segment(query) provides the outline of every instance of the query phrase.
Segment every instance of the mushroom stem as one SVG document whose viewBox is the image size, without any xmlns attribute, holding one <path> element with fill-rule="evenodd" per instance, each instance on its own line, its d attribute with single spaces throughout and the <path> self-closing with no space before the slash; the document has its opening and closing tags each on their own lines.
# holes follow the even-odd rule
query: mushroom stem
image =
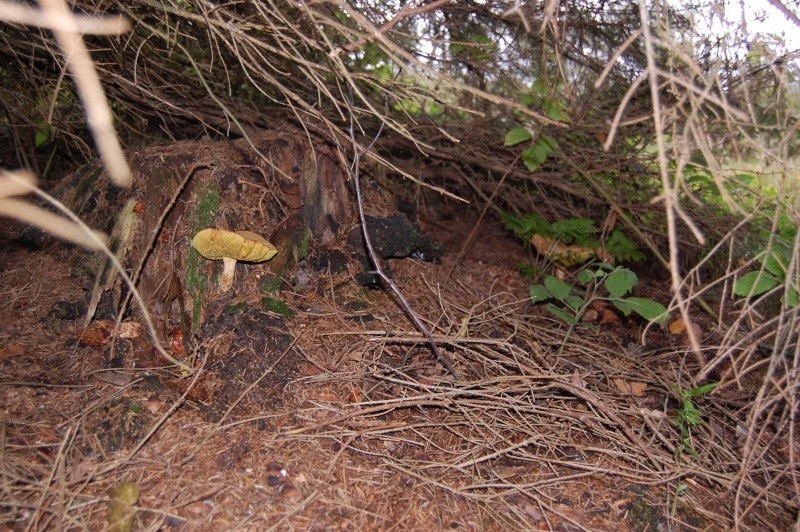
<svg viewBox="0 0 800 532">
<path fill-rule="evenodd" d="M 238 260 L 228 257 L 223 257 L 223 269 L 219 283 L 220 292 L 227 292 L 232 287 L 235 273 L 235 267 Z"/>
</svg>

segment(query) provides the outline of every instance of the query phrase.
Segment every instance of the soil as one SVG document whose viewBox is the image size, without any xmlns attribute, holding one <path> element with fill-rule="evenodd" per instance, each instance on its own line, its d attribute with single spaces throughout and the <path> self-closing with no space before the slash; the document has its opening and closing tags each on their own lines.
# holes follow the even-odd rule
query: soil
<svg viewBox="0 0 800 532">
<path fill-rule="evenodd" d="M 171 356 L 187 364 L 183 372 L 159 357 L 135 307 L 122 320 L 134 324 L 124 338 L 113 329 L 116 302 L 99 302 L 92 323 L 83 326 L 94 279 L 84 252 L 22 233 L 17 225 L 3 221 L 0 249 L 0 393 L 3 415 L 0 431 L 0 529 L 102 529 L 121 512 L 134 530 L 300 529 L 305 530 L 672 530 L 791 527 L 800 503 L 790 481 L 779 476 L 766 496 L 758 473 L 737 480 L 744 443 L 737 412 L 753 393 L 746 382 L 708 400 L 695 399 L 708 421 L 692 429 L 691 452 L 681 452 L 681 435 L 673 420 L 681 404 L 673 386 L 686 385 L 696 363 L 684 337 L 601 308 L 596 322 L 579 326 L 567 337 L 567 326 L 528 299 L 530 280 L 518 272 L 518 262 L 547 266 L 492 218 L 479 222 L 475 207 L 450 204 L 433 196 L 412 216 L 425 240 L 387 260 L 394 281 L 460 375 L 458 381 L 436 362 L 429 346 L 390 291 L 360 283 L 364 262 L 345 241 L 296 255 L 291 275 L 267 265 L 238 265 L 235 288 L 223 294 L 211 291 L 203 302 L 203 320 L 191 320 L 191 299 L 161 295 L 154 313 L 159 340 Z M 779 471 L 799 449 L 796 441 L 766 448 L 761 466 Z M 642 279 L 637 294 L 668 303 L 668 285 L 655 277 Z M 704 341 L 715 342 L 713 322 L 697 315 Z M 171 276 L 163 271 L 148 280 L 151 295 Z M 283 226 L 288 241 L 301 237 L 296 220 Z M 385 221 L 395 214 L 387 202 L 371 213 Z M 757 503 L 743 512 L 741 501 L 757 494 Z M 572 283 L 577 267 L 564 272 Z"/>
</svg>

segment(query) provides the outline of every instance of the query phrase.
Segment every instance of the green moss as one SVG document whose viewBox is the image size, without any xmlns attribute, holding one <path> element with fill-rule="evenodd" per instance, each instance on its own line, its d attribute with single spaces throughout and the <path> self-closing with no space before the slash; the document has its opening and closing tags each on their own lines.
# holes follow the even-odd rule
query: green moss
<svg viewBox="0 0 800 532">
<path fill-rule="evenodd" d="M 263 293 L 271 293 L 276 294 L 280 292 L 282 285 L 282 281 L 280 277 L 276 276 L 268 276 L 263 278 L 260 282 L 258 286 L 258 290 Z"/>
<path fill-rule="evenodd" d="M 195 229 L 199 230 L 206 227 L 210 226 L 214 221 L 219 208 L 220 199 L 219 190 L 216 184 L 211 184 L 203 190 L 198 193 L 197 205 L 194 213 L 196 225 Z"/>
<path fill-rule="evenodd" d="M 263 297 L 261 303 L 263 309 L 280 315 L 286 318 L 291 318 L 295 316 L 296 312 L 283 302 L 273 298 L 267 297 Z"/>
<path fill-rule="evenodd" d="M 347 302 L 343 305 L 343 309 L 349 312 L 356 311 L 361 311 L 366 310 L 367 306 L 363 301 L 351 301 Z"/>
<path fill-rule="evenodd" d="M 628 489 L 636 495 L 631 503 L 629 513 L 629 519 L 631 527 L 634 531 L 657 530 L 661 529 L 657 510 L 648 502 L 642 489 L 636 486 L 633 486 Z"/>
<path fill-rule="evenodd" d="M 244 302 L 239 302 L 241 303 L 227 305 L 224 307 L 223 312 L 226 315 L 237 315 L 245 313 L 247 311 L 248 305 Z"/>
<path fill-rule="evenodd" d="M 201 256 L 188 244 L 189 248 L 187 253 L 185 286 L 192 299 L 192 332 L 198 332 L 203 300 L 209 288 L 209 283 L 205 272 L 207 264 L 205 259 Z M 214 183 L 205 188 L 197 191 L 197 199 L 190 226 L 190 235 L 192 236 L 201 229 L 212 226 L 219 208 L 220 197 L 218 188 Z"/>
<path fill-rule="evenodd" d="M 304 228 L 302 236 L 296 248 L 296 257 L 298 261 L 305 259 L 309 253 L 312 236 L 310 229 Z"/>
</svg>

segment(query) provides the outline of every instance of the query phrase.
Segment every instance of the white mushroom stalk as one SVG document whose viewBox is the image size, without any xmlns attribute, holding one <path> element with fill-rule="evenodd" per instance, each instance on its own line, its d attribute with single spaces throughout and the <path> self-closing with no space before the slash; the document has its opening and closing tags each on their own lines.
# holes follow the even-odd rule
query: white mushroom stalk
<svg viewBox="0 0 800 532">
<path fill-rule="evenodd" d="M 197 252 L 208 260 L 223 260 L 223 270 L 219 282 L 219 290 L 224 293 L 232 287 L 234 279 L 236 263 L 240 261 L 257 263 L 270 260 L 276 255 L 277 250 L 273 245 L 257 234 L 247 231 L 234 232 L 220 229 L 208 228 L 197 233 L 192 240 L 192 245 Z"/>
<path fill-rule="evenodd" d="M 238 260 L 228 257 L 222 257 L 223 265 L 223 269 L 219 283 L 220 292 L 226 292 L 232 287 L 235 275 L 235 268 Z"/>
</svg>

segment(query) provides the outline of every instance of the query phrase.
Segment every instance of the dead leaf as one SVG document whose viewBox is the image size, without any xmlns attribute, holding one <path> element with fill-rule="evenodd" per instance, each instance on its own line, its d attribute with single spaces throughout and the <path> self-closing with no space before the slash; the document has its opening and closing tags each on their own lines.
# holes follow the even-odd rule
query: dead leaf
<svg viewBox="0 0 800 532">
<path fill-rule="evenodd" d="M 317 395 L 317 399 L 323 401 L 325 401 L 334 402 L 338 400 L 336 394 L 332 392 L 328 392 L 324 391 L 323 392 L 319 392 Z"/>
<path fill-rule="evenodd" d="M 103 372 L 94 374 L 94 378 L 107 383 L 120 387 L 126 386 L 132 382 L 134 378 L 132 375 L 124 373 L 114 372 Z"/>
<path fill-rule="evenodd" d="M 564 266 L 573 266 L 587 261 L 595 256 L 594 251 L 588 248 L 572 245 L 567 245 L 561 242 L 535 234 L 533 234 L 530 241 L 536 249 L 538 253 Z"/>
<path fill-rule="evenodd" d="M 638 382 L 629 382 L 629 386 L 631 391 L 631 394 L 636 397 L 642 397 L 648 386 L 646 383 Z"/>
<path fill-rule="evenodd" d="M 155 399 L 150 399 L 142 402 L 143 406 L 152 414 L 157 414 L 161 410 L 164 405 L 163 401 Z"/>
<path fill-rule="evenodd" d="M 306 363 L 301 365 L 299 369 L 300 373 L 305 376 L 315 376 L 320 374 L 324 371 L 320 367 L 310 363 Z"/>
<path fill-rule="evenodd" d="M 686 324 L 683 318 L 681 316 L 669 324 L 669 330 L 672 335 L 680 335 L 686 331 Z"/>
<path fill-rule="evenodd" d="M 349 402 L 354 403 L 358 403 L 362 401 L 363 400 L 363 396 L 359 389 L 354 387 L 351 390 L 350 399 L 349 397 Z"/>
<path fill-rule="evenodd" d="M 531 237 L 530 241 L 536 249 L 538 253 L 566 267 L 574 266 L 588 261 L 593 258 L 597 258 L 609 264 L 614 264 L 614 259 L 601 247 L 595 249 L 576 245 L 568 245 L 558 241 L 535 234 Z"/>
<path fill-rule="evenodd" d="M 176 327 L 169 333 L 170 343 L 170 348 L 173 354 L 177 356 L 184 356 L 186 353 L 183 344 L 183 333 L 180 327 Z"/>
<path fill-rule="evenodd" d="M 538 506 L 531 501 L 527 499 L 519 500 L 518 506 L 530 517 L 533 522 L 539 522 L 544 520 L 544 516 Z"/>
<path fill-rule="evenodd" d="M 637 397 L 641 397 L 644 393 L 648 385 L 645 383 L 633 381 L 629 381 L 619 378 L 614 378 L 612 381 L 614 385 L 621 394 L 630 395 Z"/>
<path fill-rule="evenodd" d="M 613 231 L 616 226 L 618 216 L 618 212 L 616 210 L 612 209 L 608 214 L 605 219 L 602 226 L 601 230 L 603 234 L 609 234 Z"/>
<path fill-rule="evenodd" d="M 91 476 L 97 469 L 97 464 L 91 460 L 85 460 L 80 462 L 71 464 L 69 468 L 69 478 L 71 482 L 80 482 Z"/>
<path fill-rule="evenodd" d="M 681 316 L 669 324 L 669 330 L 671 334 L 676 335 L 686 335 L 688 338 L 688 331 L 689 327 L 691 327 L 696 337 L 700 337 L 701 332 L 700 326 L 695 322 L 691 322 L 687 323 Z"/>
<path fill-rule="evenodd" d="M 20 356 L 25 354 L 25 350 L 24 346 L 20 343 L 15 343 L 7 346 L 7 347 L 0 349 L 0 361 L 9 358 Z"/>
<path fill-rule="evenodd" d="M 600 318 L 600 313 L 596 309 L 588 308 L 583 314 L 580 319 L 581 322 L 586 323 L 597 323 Z"/>
<path fill-rule="evenodd" d="M 664 419 L 668 416 L 664 412 L 657 410 L 644 408 L 640 408 L 639 413 L 644 416 L 649 417 L 656 419 Z"/>
<path fill-rule="evenodd" d="M 598 300 L 594 300 L 590 305 L 581 318 L 581 321 L 587 323 L 593 323 L 599 325 L 621 325 L 621 319 L 612 304 L 606 301 Z"/>
<path fill-rule="evenodd" d="M 503 479 L 507 479 L 519 475 L 520 472 L 517 468 L 505 466 L 498 466 L 493 468 L 493 472 L 498 478 Z"/>
<path fill-rule="evenodd" d="M 289 503 L 296 504 L 302 501 L 303 497 L 301 492 L 297 489 L 291 485 L 287 485 L 281 492 L 281 496 L 289 502 Z"/>
<path fill-rule="evenodd" d="M 579 388 L 586 388 L 586 381 L 582 377 L 579 372 L 577 368 L 573 372 L 571 379 L 571 383 L 575 386 Z"/>
</svg>

